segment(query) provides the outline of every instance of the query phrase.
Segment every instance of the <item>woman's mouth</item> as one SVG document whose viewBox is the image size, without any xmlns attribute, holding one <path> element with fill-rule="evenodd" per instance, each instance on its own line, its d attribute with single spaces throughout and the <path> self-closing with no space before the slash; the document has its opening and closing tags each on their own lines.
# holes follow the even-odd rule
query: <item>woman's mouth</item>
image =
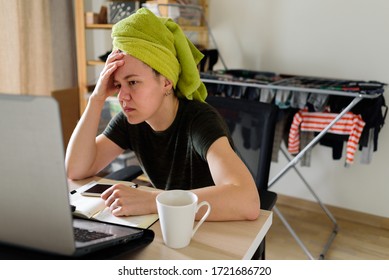
<svg viewBox="0 0 389 280">
<path fill-rule="evenodd" d="M 130 107 L 126 106 L 127 107 L 122 107 L 123 111 L 126 113 L 130 113 L 136 109 Z"/>
</svg>

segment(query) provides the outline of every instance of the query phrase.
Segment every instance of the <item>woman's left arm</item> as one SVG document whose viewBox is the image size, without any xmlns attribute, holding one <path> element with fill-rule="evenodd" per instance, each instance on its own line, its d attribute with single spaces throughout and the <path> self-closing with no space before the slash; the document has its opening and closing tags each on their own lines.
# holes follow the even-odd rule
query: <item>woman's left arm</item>
<svg viewBox="0 0 389 280">
<path fill-rule="evenodd" d="M 193 190 L 199 197 L 199 202 L 206 200 L 211 204 L 212 210 L 207 220 L 212 220 L 216 221 L 225 220 L 254 220 L 259 216 L 260 208 L 260 204 L 259 195 L 253 178 L 248 169 L 232 148 L 227 137 L 221 137 L 214 142 L 209 148 L 206 156 L 215 185 Z M 201 217 L 206 209 L 201 209 L 196 217 Z"/>
</svg>

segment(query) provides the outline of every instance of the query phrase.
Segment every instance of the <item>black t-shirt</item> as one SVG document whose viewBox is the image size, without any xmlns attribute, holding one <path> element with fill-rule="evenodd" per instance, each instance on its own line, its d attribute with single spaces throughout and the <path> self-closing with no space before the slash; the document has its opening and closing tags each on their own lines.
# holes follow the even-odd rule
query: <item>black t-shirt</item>
<svg viewBox="0 0 389 280">
<path fill-rule="evenodd" d="M 184 99 L 179 99 L 179 106 L 175 120 L 169 128 L 162 132 L 156 132 L 145 122 L 135 125 L 129 124 L 125 115 L 121 112 L 116 115 L 111 121 L 103 133 L 111 140 L 124 149 L 130 149 L 134 151 L 144 172 L 149 178 L 155 187 L 168 190 L 175 189 L 193 189 L 207 186 L 214 185 L 213 181 L 206 158 L 207 152 L 213 142 L 223 136 L 227 136 L 232 144 L 227 127 L 223 120 L 214 108 L 205 103 L 197 101 L 191 101 Z"/>
</svg>

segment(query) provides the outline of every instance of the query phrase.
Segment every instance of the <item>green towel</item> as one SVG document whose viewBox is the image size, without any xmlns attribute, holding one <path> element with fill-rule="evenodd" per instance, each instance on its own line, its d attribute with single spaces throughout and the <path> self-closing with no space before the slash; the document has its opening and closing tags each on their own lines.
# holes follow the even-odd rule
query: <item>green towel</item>
<svg viewBox="0 0 389 280">
<path fill-rule="evenodd" d="M 168 18 L 158 17 L 146 8 L 141 8 L 134 14 L 120 21 L 112 27 L 113 48 L 121 50 L 145 63 L 173 82 L 174 87 L 179 97 L 204 101 L 207 95 L 206 89 L 200 78 L 199 72 L 197 66 L 203 57 L 203 55 L 184 34 L 182 30 L 173 20 Z"/>
</svg>

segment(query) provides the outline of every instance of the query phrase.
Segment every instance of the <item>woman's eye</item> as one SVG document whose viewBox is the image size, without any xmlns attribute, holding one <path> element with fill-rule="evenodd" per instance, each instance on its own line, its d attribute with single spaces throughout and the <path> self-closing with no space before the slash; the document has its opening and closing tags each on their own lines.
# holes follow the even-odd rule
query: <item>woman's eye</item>
<svg viewBox="0 0 389 280">
<path fill-rule="evenodd" d="M 133 86 L 137 84 L 137 81 L 130 81 L 127 83 L 131 86 Z"/>
<path fill-rule="evenodd" d="M 116 84 L 113 86 L 117 89 L 120 89 L 121 85 L 120 87 L 120 84 Z"/>
</svg>

